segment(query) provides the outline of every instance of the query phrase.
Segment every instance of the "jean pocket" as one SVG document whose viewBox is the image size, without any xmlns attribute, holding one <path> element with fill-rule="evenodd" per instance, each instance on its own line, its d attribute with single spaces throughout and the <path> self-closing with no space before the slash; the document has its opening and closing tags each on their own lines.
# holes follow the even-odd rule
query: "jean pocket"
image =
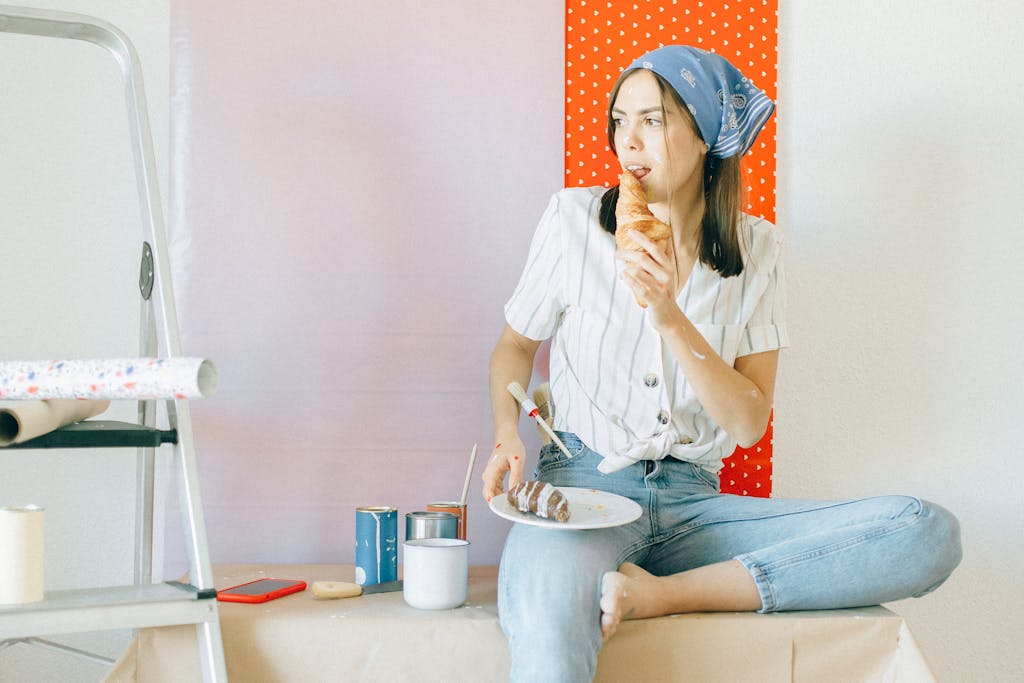
<svg viewBox="0 0 1024 683">
<path fill-rule="evenodd" d="M 564 467 L 570 462 L 570 458 L 562 451 L 556 443 L 552 442 L 544 445 L 540 450 L 537 467 L 534 474 L 536 478 L 543 472 Z M 575 434 L 555 431 L 555 433 L 566 447 L 573 459 L 577 458 L 586 451 L 586 447 Z"/>
<path fill-rule="evenodd" d="M 686 463 L 690 466 L 692 475 L 696 480 L 717 492 L 720 492 L 720 481 L 718 475 L 714 474 L 694 463 Z"/>
</svg>

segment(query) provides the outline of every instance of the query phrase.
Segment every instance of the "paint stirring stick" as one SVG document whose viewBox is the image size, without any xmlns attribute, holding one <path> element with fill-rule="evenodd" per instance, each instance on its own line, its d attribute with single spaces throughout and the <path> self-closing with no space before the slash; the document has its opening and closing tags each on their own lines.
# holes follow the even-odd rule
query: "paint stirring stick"
<svg viewBox="0 0 1024 683">
<path fill-rule="evenodd" d="M 528 415 L 536 420 L 541 427 L 567 457 L 572 458 L 572 454 L 543 418 L 539 415 L 539 409 L 527 395 L 521 385 L 517 382 L 512 382 L 507 387 L 508 391 L 516 398 L 523 410 L 527 411 Z"/>
<path fill-rule="evenodd" d="M 475 443 L 472 450 L 470 460 L 465 479 L 460 500 L 460 505 L 464 507 L 466 503 L 468 491 L 477 453 L 477 444 Z"/>
</svg>

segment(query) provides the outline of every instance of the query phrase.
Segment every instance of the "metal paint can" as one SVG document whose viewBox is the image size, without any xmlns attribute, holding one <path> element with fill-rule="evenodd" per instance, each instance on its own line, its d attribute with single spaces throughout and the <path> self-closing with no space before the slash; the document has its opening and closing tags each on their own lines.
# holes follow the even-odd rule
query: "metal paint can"
<svg viewBox="0 0 1024 683">
<path fill-rule="evenodd" d="M 439 511 L 419 511 L 406 513 L 405 541 L 434 538 L 457 538 L 458 526 L 458 515 L 449 512 Z"/>
<path fill-rule="evenodd" d="M 427 505 L 427 510 L 434 512 L 449 512 L 458 516 L 458 529 L 456 537 L 463 540 L 467 540 L 467 505 L 451 501 L 444 501 L 442 502 L 432 502 Z"/>
<path fill-rule="evenodd" d="M 397 567 L 398 563 L 397 550 L 397 507 L 358 507 L 356 511 L 356 564 L 355 573 L 356 583 L 367 586 L 397 580 Z"/>
</svg>

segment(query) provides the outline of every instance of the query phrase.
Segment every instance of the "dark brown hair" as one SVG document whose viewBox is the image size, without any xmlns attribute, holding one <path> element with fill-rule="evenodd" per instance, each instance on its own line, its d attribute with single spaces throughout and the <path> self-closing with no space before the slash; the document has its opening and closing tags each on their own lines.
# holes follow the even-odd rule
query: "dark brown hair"
<svg viewBox="0 0 1024 683">
<path fill-rule="evenodd" d="M 697 250 L 700 262 L 716 271 L 724 278 L 741 274 L 744 266 L 739 240 L 739 225 L 743 196 L 741 165 L 742 153 L 723 159 L 706 155 L 703 174 L 705 199 L 705 211 L 702 218 Z M 616 230 L 615 208 L 618 200 L 619 189 L 617 185 L 604 192 L 601 201 L 599 220 L 602 228 L 613 235 Z M 671 101 L 685 116 L 695 133 L 700 137 L 699 130 L 687 107 L 671 85 L 655 73 L 651 72 L 655 77 L 661 93 L 663 109 L 667 108 L 667 102 Z M 612 92 L 609 101 L 607 132 L 610 148 L 616 153 L 614 140 L 615 128 L 614 118 L 611 112 L 621 86 L 629 72 L 624 72 Z"/>
</svg>

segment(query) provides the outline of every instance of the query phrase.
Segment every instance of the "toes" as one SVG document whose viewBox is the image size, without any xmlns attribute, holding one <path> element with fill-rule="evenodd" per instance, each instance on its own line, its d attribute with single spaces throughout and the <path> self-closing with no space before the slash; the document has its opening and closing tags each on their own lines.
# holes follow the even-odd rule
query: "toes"
<svg viewBox="0 0 1024 683">
<path fill-rule="evenodd" d="M 618 608 L 619 598 L 617 587 L 617 572 L 607 572 L 602 576 L 601 585 L 601 595 L 599 603 L 601 611 L 600 623 L 603 639 L 607 640 L 614 632 L 618 620 L 616 613 Z"/>
<path fill-rule="evenodd" d="M 603 613 L 611 612 L 614 608 L 617 602 L 617 598 L 613 584 L 612 572 L 607 572 L 602 576 L 601 586 L 600 607 Z"/>
<path fill-rule="evenodd" d="M 602 640 L 605 641 L 609 639 L 615 633 L 618 624 L 618 620 L 613 618 L 611 614 L 604 613 L 601 617 L 601 622 Z"/>
<path fill-rule="evenodd" d="M 603 640 L 610 638 L 615 632 L 619 623 L 623 617 L 624 601 L 627 595 L 624 583 L 626 577 L 618 572 L 607 572 L 602 576 L 600 605 L 601 613 L 601 628 Z"/>
</svg>

